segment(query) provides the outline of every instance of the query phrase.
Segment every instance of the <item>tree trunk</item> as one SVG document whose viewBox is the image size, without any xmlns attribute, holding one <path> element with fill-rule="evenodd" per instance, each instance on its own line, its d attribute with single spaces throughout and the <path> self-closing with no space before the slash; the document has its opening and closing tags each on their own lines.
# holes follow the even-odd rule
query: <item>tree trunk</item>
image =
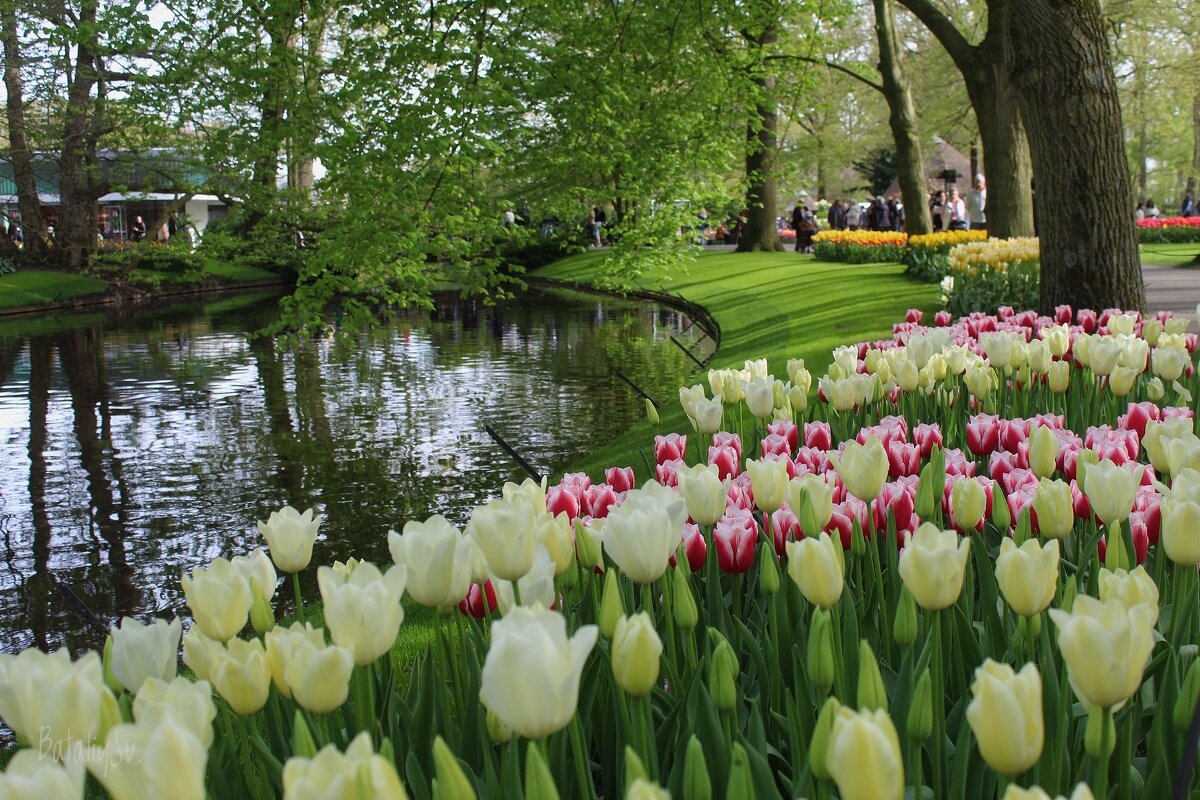
<svg viewBox="0 0 1200 800">
<path fill-rule="evenodd" d="M 315 100 L 321 92 L 321 48 L 331 10 L 327 8 L 318 12 L 307 20 L 304 26 L 304 61 L 302 65 L 304 92 L 293 97 L 289 113 L 291 133 L 291 148 L 288 183 L 290 189 L 310 199 L 314 182 L 315 146 L 316 132 L 307 110 L 301 111 L 296 106 L 309 99 Z"/>
<path fill-rule="evenodd" d="M 746 199 L 746 226 L 739 241 L 737 252 L 783 251 L 784 247 L 779 237 L 776 225 L 777 209 L 777 188 L 774 174 L 777 149 L 777 113 L 774 97 L 774 80 L 768 76 L 753 79 L 759 95 L 755 104 L 755 118 L 747 125 L 747 152 L 745 161 L 748 184 Z"/>
<path fill-rule="evenodd" d="M 1037 224 L 1041 239 L 1040 311 L 1050 314 L 1059 303 L 1101 309 L 1110 307 L 1145 310 L 1145 297 L 1134 218 L 1130 202 L 1132 195 L 1119 101 L 1102 14 L 1096 0 L 1013 0 L 1007 62 L 1017 88 L 1037 181 Z"/>
<path fill-rule="evenodd" d="M 987 77 L 973 92 L 968 88 L 973 103 L 983 149 L 984 173 L 987 180 L 987 200 L 985 212 L 989 236 L 1007 238 L 1033 236 L 1032 163 L 1024 125 L 1021 120 L 1015 89 L 999 64 L 985 66 Z"/>
<path fill-rule="evenodd" d="M 1193 131 L 1193 154 L 1191 168 L 1191 175 L 1188 184 L 1189 189 L 1194 190 L 1198 179 L 1200 179 L 1200 88 L 1198 88 L 1193 97 L 1193 109 L 1192 113 Z"/>
<path fill-rule="evenodd" d="M 1032 166 L 1024 129 L 1019 113 L 1015 90 L 1010 79 L 1005 60 L 1011 10 L 1009 0 L 988 0 L 988 29 L 982 43 L 973 46 L 939 7 L 929 0 L 898 0 L 907 8 L 932 32 L 949 54 L 962 75 L 976 117 L 983 149 L 984 173 L 988 182 L 986 215 L 989 235 L 1005 238 L 1033 235 Z"/>
<path fill-rule="evenodd" d="M 77 49 L 74 74 L 69 88 L 60 161 L 60 215 L 56 238 L 66 266 L 74 270 L 86 266 L 96 242 L 96 230 L 91 221 L 95 218 L 89 171 L 94 154 L 92 91 L 97 79 L 94 45 L 98 0 L 82 0 L 77 27 L 82 33 Z"/>
<path fill-rule="evenodd" d="M 4 78 L 7 93 L 6 106 L 11 160 L 18 197 L 18 205 L 25 234 L 24 244 L 30 256 L 37 258 L 43 257 L 48 253 L 49 243 L 44 233 L 32 162 L 32 152 L 28 145 L 25 122 L 23 88 L 20 70 L 21 62 L 20 45 L 16 12 L 11 0 L 0 0 L 0 12 L 3 30 Z"/>
<path fill-rule="evenodd" d="M 925 189 L 924 162 L 915 108 L 910 89 L 899 58 L 893 8 L 890 0 L 873 0 L 880 61 L 879 70 L 882 78 L 883 92 L 889 106 L 889 122 L 896 147 L 898 178 L 902 193 L 906 230 L 910 235 L 927 234 L 933 229 Z"/>
</svg>

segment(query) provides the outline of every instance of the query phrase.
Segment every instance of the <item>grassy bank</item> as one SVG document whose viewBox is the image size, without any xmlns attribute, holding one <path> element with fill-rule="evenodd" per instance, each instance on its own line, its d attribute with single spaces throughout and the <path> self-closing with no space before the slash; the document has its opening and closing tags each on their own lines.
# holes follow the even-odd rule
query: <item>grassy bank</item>
<svg viewBox="0 0 1200 800">
<path fill-rule="evenodd" d="M 106 282 L 93 278 L 75 274 L 50 271 L 22 271 L 0 276 L 0 309 L 4 309 L 69 301 L 105 292 L 110 288 Z"/>
<path fill-rule="evenodd" d="M 1200 254 L 1200 244 L 1190 243 L 1192 244 L 1143 244 L 1140 248 L 1142 263 L 1151 265 L 1176 267 L 1192 265 Z"/>
<path fill-rule="evenodd" d="M 708 365 L 715 367 L 740 366 L 746 359 L 767 358 L 775 374 L 781 374 L 787 358 L 803 358 L 817 377 L 830 362 L 832 349 L 845 343 L 891 336 L 892 324 L 903 319 L 906 308 L 917 307 L 931 313 L 937 301 L 937 286 L 908 279 L 899 264 L 850 265 L 816 261 L 812 256 L 784 253 L 739 254 L 709 252 L 684 268 L 647 274 L 638 282 L 646 289 L 674 293 L 707 309 L 721 328 L 721 344 Z M 622 435 L 570 467 L 601 478 L 605 466 L 633 465 L 644 481 L 638 448 L 646 448 L 652 443 L 654 430 L 643 420 Z M 594 252 L 565 259 L 530 273 L 531 277 L 586 284 L 597 274 L 603 254 Z M 663 430 L 685 430 L 686 423 L 676 397 L 660 398 Z M 707 384 L 707 372 L 698 368 L 690 375 L 680 377 L 683 382 Z"/>
</svg>

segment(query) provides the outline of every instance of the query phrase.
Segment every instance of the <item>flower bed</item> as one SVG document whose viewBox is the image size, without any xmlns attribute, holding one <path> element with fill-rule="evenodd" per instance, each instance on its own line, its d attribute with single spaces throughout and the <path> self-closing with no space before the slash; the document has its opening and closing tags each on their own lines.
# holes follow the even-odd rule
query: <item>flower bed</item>
<svg viewBox="0 0 1200 800">
<path fill-rule="evenodd" d="M 810 404 L 813 378 L 799 360 L 786 364 L 786 381 L 772 377 L 764 360 L 708 373 L 708 383 L 679 390 L 694 431 L 657 435 L 641 484 L 630 467 L 609 468 L 602 483 L 569 473 L 554 486 L 506 484 L 499 499 L 475 509 L 464 533 L 437 515 L 388 535 L 394 567 L 353 561 L 317 568 L 326 627 L 276 625 L 277 570 L 294 575 L 309 568 L 320 517 L 286 508 L 258 526 L 270 551 L 216 560 L 182 578 L 195 623 L 181 640 L 194 680 L 175 674 L 181 623 L 121 621 L 104 653 L 0 655 L 0 714 L 23 745 L 0 780 L 0 790 L 31 797 L 82 797 L 87 773 L 116 797 L 408 797 L 580 797 L 744 797 L 904 798 L 1042 798 L 1023 786 L 1082 797 L 1167 797 L 1184 761 L 1186 733 L 1200 697 L 1200 445 L 1194 415 L 1196 337 L 1185 321 L 1062 308 L 1053 319 L 1005 308 L 997 316 L 936 314 L 932 328 L 913 310 L 889 340 L 839 347 Z M 436 642 L 409 671 L 387 657 L 402 621 L 404 593 L 422 605 L 446 609 Z"/>
<path fill-rule="evenodd" d="M 1200 217 L 1171 217 L 1167 218 L 1144 219 L 1137 222 L 1139 242 L 1144 244 L 1157 243 L 1200 243 Z"/>
<path fill-rule="evenodd" d="M 872 263 L 892 261 L 899 261 L 903 255 L 908 236 L 903 232 L 877 231 L 827 230 L 818 232 L 813 238 L 814 256 L 819 260 L 853 263 Z"/>
<path fill-rule="evenodd" d="M 909 237 L 908 246 L 902 258 L 907 274 L 919 280 L 930 282 L 939 282 L 949 273 L 949 254 L 952 248 L 958 245 L 971 242 L 981 242 L 987 240 L 987 232 L 983 230 L 947 231 Z"/>
<path fill-rule="evenodd" d="M 996 309 L 1002 306 L 1029 307 L 1038 305 L 1040 258 L 1038 240 L 1034 238 L 996 239 L 959 245 L 951 249 L 948 258 L 949 270 L 943 284 L 944 295 L 943 302 L 950 313 L 959 314 Z"/>
</svg>

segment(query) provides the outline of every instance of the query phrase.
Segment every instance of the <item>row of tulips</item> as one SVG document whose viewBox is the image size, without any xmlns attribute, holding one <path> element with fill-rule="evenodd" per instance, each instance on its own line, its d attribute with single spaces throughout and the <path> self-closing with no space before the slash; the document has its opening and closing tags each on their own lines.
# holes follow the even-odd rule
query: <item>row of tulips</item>
<svg viewBox="0 0 1200 800">
<path fill-rule="evenodd" d="M 321 517 L 285 508 L 258 526 L 268 549 L 213 562 L 182 577 L 193 623 L 184 636 L 180 620 L 121 621 L 102 655 L 28 652 L 0 658 L 0 714 L 22 745 L 0 780 L 0 796 L 81 798 L 91 782 L 115 798 L 206 797 L 372 798 L 819 797 L 894 800 L 904 797 L 1165 797 L 1175 782 L 1195 790 L 1187 736 L 1200 695 L 1200 446 L 1192 404 L 1195 337 L 1177 320 L 1060 309 L 1053 320 L 1007 310 L 924 326 L 914 311 L 889 340 L 839 349 L 811 404 L 812 377 L 801 362 L 789 362 L 786 382 L 773 378 L 765 361 L 709 373 L 709 385 L 680 390 L 692 431 L 657 436 L 643 484 L 629 467 L 609 469 L 600 484 L 573 473 L 554 486 L 506 483 L 499 498 L 474 510 L 465 531 L 436 516 L 388 534 L 393 566 L 352 561 L 317 568 L 324 620 L 309 617 L 296 591 L 296 621 L 277 624 L 279 575 L 308 570 Z M 396 663 L 390 654 L 404 619 L 403 599 L 442 610 L 435 640 L 416 663 Z M 178 673 L 180 640 L 189 677 Z"/>
<path fill-rule="evenodd" d="M 1165 243 L 1200 243 L 1200 217 L 1163 217 L 1137 220 L 1137 225 L 1139 240 L 1142 244 Z"/>
</svg>

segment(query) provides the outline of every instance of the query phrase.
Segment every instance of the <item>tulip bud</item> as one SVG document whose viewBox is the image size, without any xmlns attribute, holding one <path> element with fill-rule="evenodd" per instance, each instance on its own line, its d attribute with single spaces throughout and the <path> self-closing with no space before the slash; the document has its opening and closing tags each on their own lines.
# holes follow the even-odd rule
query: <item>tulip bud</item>
<svg viewBox="0 0 1200 800">
<path fill-rule="evenodd" d="M 1059 607 L 1064 610 L 1070 611 L 1078 594 L 1077 579 L 1075 575 L 1071 575 L 1064 586 Z"/>
<path fill-rule="evenodd" d="M 610 571 L 606 574 L 598 622 L 601 633 L 607 638 L 611 639 L 621 618 L 625 616 L 623 600 L 615 569 Z"/>
<path fill-rule="evenodd" d="M 1006 499 L 997 482 L 994 486 L 993 494 L 992 522 L 1002 533 L 1008 531 L 1012 526 L 1011 513 Z"/>
<path fill-rule="evenodd" d="M 702 745 L 694 733 L 690 738 L 687 747 L 684 766 L 683 793 L 684 800 L 711 800 L 712 794 L 712 786 Z"/>
<path fill-rule="evenodd" d="M 113 672 L 112 665 L 113 637 L 110 633 L 106 638 L 103 650 L 102 667 L 103 665 L 103 679 L 105 683 L 113 693 L 119 696 L 125 689 Z"/>
<path fill-rule="evenodd" d="M 836 673 L 834 654 L 834 644 L 831 613 L 826 609 L 818 608 L 814 612 L 807 642 L 807 664 L 809 681 L 816 687 L 819 695 L 827 695 L 834 683 Z"/>
<path fill-rule="evenodd" d="M 852 525 L 851 550 L 852 555 L 856 558 L 860 558 L 865 555 L 867 546 L 863 532 L 857 518 L 855 518 Z"/>
<path fill-rule="evenodd" d="M 866 640 L 860 640 L 860 646 L 857 696 L 857 703 L 859 710 L 877 710 L 888 711 L 888 700 L 875 654 Z"/>
<path fill-rule="evenodd" d="M 531 745 L 527 750 L 525 774 L 525 800 L 559 800 L 559 795 L 555 783 L 539 747 Z"/>
<path fill-rule="evenodd" d="M 505 744 L 511 741 L 513 735 L 511 729 L 488 707 L 486 718 L 486 726 L 491 740 L 499 744 Z"/>
<path fill-rule="evenodd" d="M 914 510 L 919 518 L 924 519 L 931 517 L 935 510 L 936 502 L 933 485 L 934 481 L 933 469 L 934 465 L 928 462 L 921 471 L 915 498 Z"/>
<path fill-rule="evenodd" d="M 1181 733 L 1186 733 L 1190 728 L 1191 722 L 1197 705 L 1200 700 L 1200 659 L 1192 661 L 1180 688 L 1173 710 L 1173 722 L 1177 730 Z"/>
<path fill-rule="evenodd" d="M 1096 705 L 1092 705 L 1089 711 L 1088 719 L 1085 731 L 1085 751 L 1091 757 L 1097 759 L 1105 759 L 1111 755 L 1115 749 L 1116 741 L 1115 723 L 1112 714 Z M 1101 737 L 1106 733 L 1107 752 L 1101 752 Z"/>
<path fill-rule="evenodd" d="M 986 510 L 986 493 L 981 483 L 973 478 L 967 477 L 954 482 L 951 494 L 951 510 L 955 525 L 962 531 L 967 533 L 977 530 Z"/>
<path fill-rule="evenodd" d="M 576 518 L 575 525 L 575 539 L 577 559 L 584 569 L 591 570 L 603 565 L 603 557 L 600 542 L 580 520 Z"/>
<path fill-rule="evenodd" d="M 1086 493 L 1086 482 L 1087 474 L 1091 467 L 1099 463 L 1099 458 L 1096 452 L 1088 447 L 1079 451 L 1076 456 L 1076 483 L 1077 487 L 1081 493 Z"/>
<path fill-rule="evenodd" d="M 773 596 L 780 589 L 780 572 L 776 555 L 772 547 L 765 542 L 760 545 L 759 554 L 760 573 L 759 577 L 762 590 L 768 597 Z"/>
<path fill-rule="evenodd" d="M 623 617 L 618 620 L 612 639 L 611 659 L 613 675 L 621 689 L 633 697 L 641 697 L 650 692 L 658 678 L 663 645 L 648 613 L 643 611 L 630 617 Z"/>
<path fill-rule="evenodd" d="M 651 400 L 647 398 L 645 402 L 647 418 L 652 426 L 657 427 L 660 425 L 660 417 L 657 409 Z"/>
<path fill-rule="evenodd" d="M 1151 379 L 1147 386 L 1147 395 L 1150 400 L 1157 403 L 1162 400 L 1165 394 L 1165 386 L 1160 378 L 1156 377 Z"/>
<path fill-rule="evenodd" d="M 630 746 L 626 746 L 624 752 L 625 790 L 626 794 L 635 782 L 648 780 L 646 769 L 642 761 L 634 749 Z"/>
<path fill-rule="evenodd" d="M 809 765 L 811 773 L 820 780 L 828 781 L 831 777 L 827 764 L 827 754 L 833 726 L 842 704 L 833 695 L 826 699 L 820 711 L 817 722 L 814 728 L 809 748 Z"/>
<path fill-rule="evenodd" d="M 897 645 L 901 647 L 907 647 L 915 642 L 918 634 L 918 621 L 915 598 L 907 587 L 902 586 L 899 603 L 893 623 L 893 636 Z"/>
<path fill-rule="evenodd" d="M 907 735 L 916 742 L 923 742 L 931 735 L 933 728 L 933 711 L 932 684 L 930 672 L 927 668 L 917 681 L 906 721 Z"/>
<path fill-rule="evenodd" d="M 1044 742 L 1044 726 L 1041 677 L 1035 665 L 1029 662 L 1017 673 L 1011 666 L 987 659 L 975 672 L 971 690 L 973 697 L 966 711 L 966 718 L 975 736 L 981 754 L 990 767 L 1000 773 L 1012 777 L 1030 769 L 1041 758 Z"/>
<path fill-rule="evenodd" d="M 1118 528 L 1110 528 L 1109 533 L 1105 538 L 1105 552 L 1104 565 L 1106 569 L 1112 572 L 1119 570 L 1127 570 L 1130 566 L 1130 559 L 1124 548 L 1122 537 Z"/>
<path fill-rule="evenodd" d="M 440 735 L 434 739 L 433 753 L 435 772 L 434 793 L 436 800 L 475 800 L 476 792 L 458 760 Z M 529 764 L 527 760 L 526 779 L 526 794 L 530 797 Z M 540 795 L 537 797 L 558 797 L 556 792 L 551 795 Z M 535 752 L 537 747 L 529 747 L 529 753 Z M 551 779 L 551 790 L 554 784 Z"/>
<path fill-rule="evenodd" d="M 688 571 L 681 562 L 673 571 L 672 610 L 676 624 L 683 630 L 692 630 L 697 626 L 699 617 L 697 604 L 692 590 Z"/>
<path fill-rule="evenodd" d="M 1043 425 L 1038 425 L 1031 433 L 1029 439 L 1029 463 L 1031 471 L 1039 478 L 1049 477 L 1055 470 L 1060 444 L 1058 437 L 1052 429 Z"/>
<path fill-rule="evenodd" d="M 251 582 L 252 602 L 250 610 L 250 620 L 255 632 L 261 636 L 265 634 L 275 626 L 275 620 L 274 611 L 256 580 Z"/>
<path fill-rule="evenodd" d="M 1074 523 L 1073 497 L 1070 484 L 1061 480 L 1041 480 L 1038 485 L 1033 507 L 1037 515 L 1041 535 L 1048 538 L 1061 538 L 1071 533 Z"/>
<path fill-rule="evenodd" d="M 297 708 L 294 717 L 292 744 L 293 755 L 302 758 L 311 758 L 315 756 L 318 750 L 310 730 L 306 722 L 303 712 Z"/>
<path fill-rule="evenodd" d="M 732 711 L 736 707 L 737 695 L 736 679 L 739 672 L 737 657 L 728 641 L 717 634 L 720 640 L 714 648 L 709 669 L 709 689 L 714 705 L 718 710 L 726 712 Z M 710 628 L 710 635 L 716 631 Z"/>
<path fill-rule="evenodd" d="M 742 743 L 735 743 L 733 747 L 728 783 L 725 795 L 727 800 L 753 800 L 756 796 L 748 755 Z"/>
</svg>

